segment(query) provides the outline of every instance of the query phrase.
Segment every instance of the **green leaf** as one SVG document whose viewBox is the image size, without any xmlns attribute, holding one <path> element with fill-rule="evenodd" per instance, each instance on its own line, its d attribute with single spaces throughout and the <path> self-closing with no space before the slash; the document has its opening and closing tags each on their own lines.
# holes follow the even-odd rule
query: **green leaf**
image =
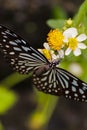
<svg viewBox="0 0 87 130">
<path fill-rule="evenodd" d="M 0 114 L 3 114 L 14 105 L 18 98 L 18 97 L 14 92 L 3 87 L 1 87 L 0 90 Z"/>
<path fill-rule="evenodd" d="M 74 26 L 76 26 L 79 30 L 80 33 L 84 33 L 84 31 L 87 35 L 87 0 L 85 0 L 81 6 L 80 7 L 77 14 L 75 15 L 74 20 Z"/>
<path fill-rule="evenodd" d="M 63 19 L 57 20 L 51 19 L 47 21 L 48 26 L 50 26 L 52 28 L 59 28 L 60 29 L 64 26 L 65 20 Z"/>
<path fill-rule="evenodd" d="M 80 7 L 77 14 L 75 15 L 74 20 L 76 26 L 77 26 L 82 23 L 83 24 L 84 22 L 86 27 L 87 25 L 87 0 L 85 0 L 81 6 Z"/>
</svg>

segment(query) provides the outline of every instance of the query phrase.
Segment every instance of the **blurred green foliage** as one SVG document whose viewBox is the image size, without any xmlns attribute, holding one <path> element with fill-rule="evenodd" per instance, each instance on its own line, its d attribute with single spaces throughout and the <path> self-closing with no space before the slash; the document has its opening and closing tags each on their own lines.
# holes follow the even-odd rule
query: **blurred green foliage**
<svg viewBox="0 0 87 130">
<path fill-rule="evenodd" d="M 32 129 L 39 129 L 46 125 L 49 121 L 52 115 L 53 111 L 55 108 L 56 104 L 58 101 L 58 97 L 50 95 L 45 94 L 41 92 L 37 92 L 37 90 L 35 89 L 37 101 L 38 101 L 38 105 L 36 109 L 31 115 L 28 120 L 29 127 Z"/>
<path fill-rule="evenodd" d="M 64 25 L 65 22 L 67 18 L 67 14 L 61 7 L 57 6 L 55 6 L 52 10 L 52 14 L 51 12 L 52 16 L 52 19 L 47 20 L 47 25 L 52 28 L 57 28 L 61 29 Z"/>
<path fill-rule="evenodd" d="M 17 94 L 10 90 L 9 90 L 2 86 L 0 86 L 0 115 L 3 114 L 5 114 L 6 111 L 14 105 L 18 98 Z"/>
<path fill-rule="evenodd" d="M 55 19 L 51 19 L 47 21 L 48 26 L 49 26 L 54 29 L 54 28 L 58 28 L 59 29 L 63 28 L 64 24 L 66 20 L 60 19 L 59 20 L 57 19 L 53 20 Z"/>
<path fill-rule="evenodd" d="M 10 75 L 3 80 L 1 81 L 0 90 L 0 113 L 1 115 L 6 113 L 8 109 L 9 110 L 18 100 L 18 95 L 14 92 L 11 90 L 10 91 L 10 87 L 11 87 L 17 84 L 28 77 L 31 76 L 31 72 L 29 75 L 21 75 L 17 73 L 14 73 Z"/>
<path fill-rule="evenodd" d="M 2 125 L 0 121 L 0 130 L 4 130 L 3 126 Z"/>
<path fill-rule="evenodd" d="M 54 6 L 51 11 L 52 18 L 55 19 L 66 19 L 68 17 L 66 11 L 61 7 L 57 5 L 58 6 Z"/>
</svg>

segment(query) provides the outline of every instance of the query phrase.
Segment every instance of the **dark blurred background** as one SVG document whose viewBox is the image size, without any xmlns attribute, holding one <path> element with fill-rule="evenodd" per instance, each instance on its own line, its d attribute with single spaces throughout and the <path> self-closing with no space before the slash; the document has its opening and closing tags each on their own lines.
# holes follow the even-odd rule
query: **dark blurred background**
<svg viewBox="0 0 87 130">
<path fill-rule="evenodd" d="M 0 0 L 0 24 L 4 25 L 14 31 L 29 42 L 32 47 L 38 48 L 42 47 L 43 43 L 46 39 L 46 36 L 50 28 L 47 26 L 46 22 L 48 19 L 55 18 L 55 16 L 53 13 L 54 8 L 57 6 L 63 9 L 66 13 L 68 18 L 73 16 L 78 10 L 78 9 L 83 1 L 84 0 L 42 0 Z M 82 103 L 71 101 L 65 99 L 60 97 L 59 101 L 54 112 L 48 125 L 46 129 L 49 130 L 87 130 L 87 105 L 86 103 Z M 16 105 L 11 108 L 8 112 L 3 115 L 0 115 L 0 121 L 1 121 L 3 125 L 5 130 L 30 130 L 25 126 L 25 121 L 29 113 L 33 112 L 37 104 L 36 104 L 35 100 L 32 100 L 34 96 L 31 79 L 26 79 L 26 80 L 13 87 L 12 89 L 17 92 L 20 98 Z M 0 80 L 4 79 L 6 76 L 13 72 L 11 68 L 8 65 L 3 58 L 1 52 L 0 55 Z"/>
</svg>

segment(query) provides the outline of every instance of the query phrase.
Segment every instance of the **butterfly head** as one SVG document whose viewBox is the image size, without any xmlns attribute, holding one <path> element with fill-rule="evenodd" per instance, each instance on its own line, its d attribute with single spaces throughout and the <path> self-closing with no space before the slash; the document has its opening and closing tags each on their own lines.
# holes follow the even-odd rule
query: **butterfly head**
<svg viewBox="0 0 87 130">
<path fill-rule="evenodd" d="M 55 60 L 51 61 L 49 66 L 53 68 L 59 65 L 61 61 L 61 59 L 57 60 Z"/>
</svg>

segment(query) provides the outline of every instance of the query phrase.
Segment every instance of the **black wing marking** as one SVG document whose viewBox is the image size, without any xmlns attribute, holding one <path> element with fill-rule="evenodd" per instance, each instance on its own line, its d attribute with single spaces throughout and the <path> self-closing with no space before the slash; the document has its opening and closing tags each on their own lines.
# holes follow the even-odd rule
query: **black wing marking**
<svg viewBox="0 0 87 130">
<path fill-rule="evenodd" d="M 29 45 L 26 41 L 25 41 L 19 36 L 12 31 L 3 26 L 0 26 L 0 48 L 2 52 L 10 64 L 14 69 L 20 73 L 26 74 L 30 72 L 32 70 L 36 69 L 45 64 L 49 64 L 49 62 L 45 57 L 45 56 L 41 54 L 38 50 L 36 50 L 30 46 Z"/>
</svg>

